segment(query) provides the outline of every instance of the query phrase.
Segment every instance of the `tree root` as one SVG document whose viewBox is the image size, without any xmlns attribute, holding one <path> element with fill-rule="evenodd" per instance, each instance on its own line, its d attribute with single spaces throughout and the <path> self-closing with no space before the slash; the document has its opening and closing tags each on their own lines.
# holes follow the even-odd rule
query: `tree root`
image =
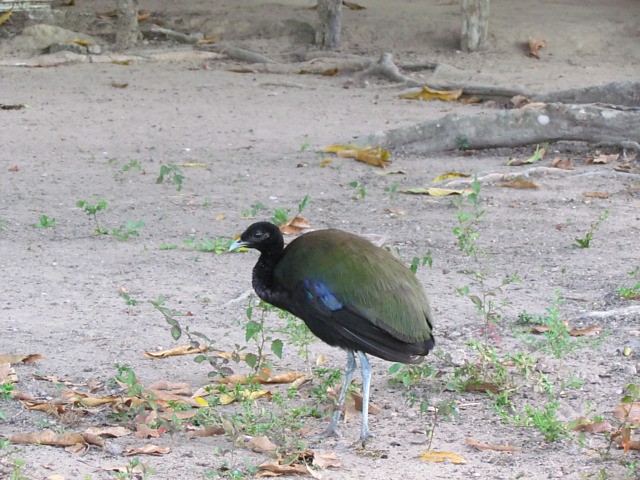
<svg viewBox="0 0 640 480">
<path fill-rule="evenodd" d="M 624 147 L 635 146 L 640 140 L 640 109 L 623 110 L 592 105 L 568 105 L 555 103 L 553 104 L 530 104 L 519 110 L 504 110 L 480 116 L 463 116 L 456 114 L 450 114 L 438 119 L 356 138 L 354 142 L 364 145 L 373 145 L 404 150 L 415 153 L 425 153 L 461 149 L 481 149 L 501 147 L 513 147 L 564 140 L 613 145 Z"/>
</svg>

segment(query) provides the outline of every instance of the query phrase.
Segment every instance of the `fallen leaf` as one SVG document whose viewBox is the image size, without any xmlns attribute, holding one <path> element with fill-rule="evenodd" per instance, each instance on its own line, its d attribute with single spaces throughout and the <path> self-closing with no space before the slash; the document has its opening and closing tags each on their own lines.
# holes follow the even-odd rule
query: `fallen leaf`
<svg viewBox="0 0 640 480">
<path fill-rule="evenodd" d="M 324 70 L 320 72 L 320 75 L 325 76 L 335 76 L 339 71 L 340 70 L 336 67 L 337 68 L 332 68 Z"/>
<path fill-rule="evenodd" d="M 19 167 L 18 165 L 14 165 L 14 166 L 9 168 L 8 171 L 14 173 L 19 171 Z M 0 105 L 1 108 L 3 106 L 1 105 Z"/>
<path fill-rule="evenodd" d="M 414 188 L 406 188 L 398 190 L 402 193 L 415 194 L 427 195 L 437 197 L 453 195 L 467 195 L 473 193 L 473 189 L 451 189 L 435 187 L 416 187 Z"/>
<path fill-rule="evenodd" d="M 508 445 L 499 445 L 483 443 L 471 438 L 466 438 L 465 441 L 467 444 L 475 448 L 480 451 L 498 451 L 511 453 L 516 452 L 522 451 L 522 448 Z"/>
<path fill-rule="evenodd" d="M 11 8 L 1 15 L 0 16 L 0 26 L 6 22 L 7 21 L 8 21 L 11 16 L 13 12 L 13 8 Z"/>
<path fill-rule="evenodd" d="M 201 353 L 207 351 L 209 347 L 206 345 L 201 345 L 195 348 L 190 344 L 183 344 L 167 350 L 152 352 L 145 352 L 144 355 L 146 357 L 155 359 L 160 358 L 164 358 L 172 356 L 188 355 L 192 354 Z"/>
<path fill-rule="evenodd" d="M 368 150 L 373 147 L 367 146 L 360 146 L 352 144 L 342 144 L 340 145 L 331 145 L 323 149 L 323 153 L 336 153 L 336 155 L 339 151 L 348 150 Z"/>
<path fill-rule="evenodd" d="M 65 480 L 65 477 L 62 475 L 58 474 L 54 474 L 47 477 L 46 476 L 46 480 Z"/>
<path fill-rule="evenodd" d="M 17 383 L 18 379 L 17 375 L 14 369 L 12 368 L 10 363 L 6 362 L 2 362 L 0 365 L 0 384 L 5 383 Z"/>
<path fill-rule="evenodd" d="M 23 104 L 1 104 L 0 102 L 0 110 L 20 110 L 27 107 Z"/>
<path fill-rule="evenodd" d="M 351 391 L 350 394 L 354 400 L 355 408 L 358 411 L 362 411 L 363 401 L 363 397 L 361 392 L 357 391 Z M 369 401 L 369 414 L 375 415 L 381 413 L 381 408 Z"/>
<path fill-rule="evenodd" d="M 404 175 L 406 175 L 406 172 L 402 170 L 397 170 L 393 171 L 387 170 L 380 171 L 382 170 L 376 170 L 372 173 L 382 176 L 399 174 Z"/>
<path fill-rule="evenodd" d="M 341 4 L 351 10 L 361 10 L 365 9 L 365 7 L 354 2 L 346 1 L 348 0 L 343 0 Z"/>
<path fill-rule="evenodd" d="M 528 55 L 535 58 L 539 59 L 539 49 L 547 47 L 547 43 L 545 40 L 532 38 L 530 37 L 528 41 L 528 49 L 529 47 Z"/>
<path fill-rule="evenodd" d="M 197 43 L 194 44 L 199 45 L 215 43 L 219 40 L 218 37 L 212 36 L 210 37 L 206 37 L 195 42 Z"/>
<path fill-rule="evenodd" d="M 587 192 L 583 192 L 583 196 L 591 198 L 605 199 L 609 198 L 609 194 L 605 193 L 606 192 L 590 191 L 585 191 Z"/>
<path fill-rule="evenodd" d="M 570 330 L 569 331 L 570 336 L 576 337 L 583 336 L 592 336 L 599 335 L 602 329 L 601 325 L 592 325 L 588 326 L 582 327 L 577 327 Z"/>
<path fill-rule="evenodd" d="M 619 154 L 601 154 L 596 157 L 590 158 L 587 159 L 587 164 L 608 164 L 618 160 L 619 156 Z"/>
<path fill-rule="evenodd" d="M 324 158 L 319 164 L 320 167 L 323 168 L 333 163 L 333 159 L 331 158 Z"/>
<path fill-rule="evenodd" d="M 301 217 L 296 216 L 289 220 L 280 226 L 280 231 L 284 234 L 288 235 L 293 234 L 297 234 L 306 229 L 310 228 L 310 225 L 307 220 Z"/>
<path fill-rule="evenodd" d="M 206 428 L 191 431 L 188 435 L 191 437 L 207 437 L 212 436 L 221 435 L 225 434 L 225 429 L 221 426 L 215 426 L 211 427 L 204 427 Z"/>
<path fill-rule="evenodd" d="M 609 432 L 613 430 L 611 423 L 605 420 L 600 421 L 596 422 L 590 420 L 584 417 L 580 417 L 574 421 L 569 424 L 569 428 L 575 431 L 582 431 L 588 433 L 600 433 Z"/>
<path fill-rule="evenodd" d="M 66 380 L 56 376 L 45 376 L 38 374 L 33 374 L 32 377 L 36 380 L 45 381 L 57 384 L 61 384 L 67 386 L 83 386 L 87 384 L 81 383 L 77 383 Z"/>
<path fill-rule="evenodd" d="M 127 88 L 129 85 L 129 83 L 125 82 L 120 82 L 112 81 L 111 84 L 112 87 L 122 89 Z"/>
<path fill-rule="evenodd" d="M 623 403 L 619 405 L 614 409 L 613 414 L 615 418 L 619 419 L 633 423 L 640 423 L 640 402 L 632 402 L 628 403 Z"/>
<path fill-rule="evenodd" d="M 184 163 L 180 163 L 176 165 L 189 168 L 204 168 L 208 166 L 208 164 L 207 163 L 199 162 L 188 162 Z"/>
<path fill-rule="evenodd" d="M 491 382 L 479 381 L 467 381 L 464 386 L 464 391 L 468 392 L 472 392 L 491 393 L 496 394 L 500 393 L 502 389 L 496 384 Z"/>
<path fill-rule="evenodd" d="M 98 437 L 91 435 L 72 433 L 58 434 L 49 429 L 38 432 L 28 433 L 19 433 L 6 437 L 11 443 L 20 444 L 40 444 L 54 446 L 70 446 L 78 444 L 92 444 L 98 446 L 104 446 L 104 442 Z"/>
<path fill-rule="evenodd" d="M 252 391 L 248 390 L 240 390 L 242 391 L 236 392 L 232 395 L 227 393 L 223 393 L 218 396 L 219 400 L 222 405 L 227 405 L 239 400 L 248 400 L 246 399 L 254 400 L 260 398 L 264 396 L 270 396 L 271 394 L 269 391 L 263 390 Z"/>
<path fill-rule="evenodd" d="M 432 183 L 435 183 L 454 178 L 468 178 L 472 175 L 463 173 L 455 172 L 448 172 L 443 174 L 442 174 L 432 180 Z"/>
<path fill-rule="evenodd" d="M 443 451 L 428 450 L 421 453 L 418 457 L 419 460 L 421 460 L 432 463 L 441 463 L 447 461 L 454 464 L 467 464 L 466 460 L 460 455 L 455 453 Z"/>
<path fill-rule="evenodd" d="M 224 214 L 219 214 L 214 217 L 215 222 L 216 221 L 221 221 L 225 219 L 226 217 L 226 215 Z"/>
<path fill-rule="evenodd" d="M 149 19 L 151 15 L 151 12 L 147 11 L 139 11 L 137 17 L 138 24 L 145 21 Z"/>
<path fill-rule="evenodd" d="M 565 159 L 558 157 L 553 160 L 552 167 L 555 168 L 567 170 L 573 170 L 573 165 L 572 167 L 571 159 L 567 158 Z"/>
<path fill-rule="evenodd" d="M 259 472 L 257 476 L 259 478 L 270 476 L 295 475 L 309 475 L 315 478 L 320 478 L 318 472 L 313 471 L 307 464 L 282 464 L 277 461 L 268 461 L 261 464 L 258 467 Z"/>
<path fill-rule="evenodd" d="M 381 168 L 388 166 L 390 154 L 388 150 L 383 150 L 379 147 L 377 148 L 370 148 L 365 150 L 361 149 L 350 149 L 340 150 L 336 152 L 337 156 L 344 158 L 352 158 L 357 161 Z"/>
<path fill-rule="evenodd" d="M 408 213 L 407 212 L 403 210 L 389 209 L 385 209 L 384 212 L 389 214 L 392 215 L 404 216 Z"/>
<path fill-rule="evenodd" d="M 148 474 L 145 470 L 145 466 L 138 464 L 132 467 L 131 465 L 108 467 L 103 467 L 103 470 L 110 472 L 116 472 L 124 474 L 131 476 L 133 474 L 142 476 Z"/>
<path fill-rule="evenodd" d="M 147 444 L 141 447 L 132 447 L 128 448 L 123 451 L 123 456 L 144 455 L 161 456 L 170 453 L 171 450 L 170 447 L 163 447 L 156 445 L 151 444 Z"/>
<path fill-rule="evenodd" d="M 45 357 L 40 354 L 21 355 L 17 354 L 13 355 L 9 354 L 0 354 L 0 363 L 32 363 Z"/>
<path fill-rule="evenodd" d="M 30 410 L 39 411 L 50 414 L 61 415 L 66 412 L 66 405 L 62 404 L 55 404 L 44 401 L 34 400 L 36 401 L 28 400 L 21 400 L 22 405 L 26 408 Z"/>
<path fill-rule="evenodd" d="M 175 395 L 192 396 L 192 389 L 190 385 L 186 383 L 182 382 L 172 382 L 161 380 L 154 383 L 148 386 L 148 390 L 163 391 L 169 392 Z"/>
<path fill-rule="evenodd" d="M 124 66 L 128 66 L 131 65 L 132 61 L 130 59 L 122 60 L 117 60 L 117 59 L 112 61 L 113 64 Z"/>
<path fill-rule="evenodd" d="M 74 39 L 69 42 L 70 43 L 71 43 L 86 47 L 88 47 L 92 45 L 92 44 L 89 40 L 81 39 Z"/>
<path fill-rule="evenodd" d="M 463 91 L 462 89 L 452 90 L 448 91 L 431 89 L 429 86 L 423 86 L 421 90 L 417 92 L 410 92 L 398 95 L 400 98 L 407 99 L 435 100 L 450 101 L 455 101 L 462 95 Z"/>
<path fill-rule="evenodd" d="M 101 437 L 117 438 L 129 435 L 133 432 L 125 427 L 117 426 L 113 427 L 90 427 L 85 430 L 85 433 Z"/>
<path fill-rule="evenodd" d="M 321 469 L 334 468 L 338 468 L 343 466 L 343 463 L 339 460 L 334 452 L 313 452 L 313 465 Z"/>
<path fill-rule="evenodd" d="M 252 438 L 245 443 L 246 447 L 254 452 L 259 453 L 274 453 L 279 447 L 274 443 L 266 436 L 259 436 Z"/>
<path fill-rule="evenodd" d="M 495 183 L 498 186 L 507 188 L 522 189 L 536 189 L 540 188 L 540 184 L 534 181 L 521 178 L 514 178 L 514 179 L 502 182 Z"/>
</svg>

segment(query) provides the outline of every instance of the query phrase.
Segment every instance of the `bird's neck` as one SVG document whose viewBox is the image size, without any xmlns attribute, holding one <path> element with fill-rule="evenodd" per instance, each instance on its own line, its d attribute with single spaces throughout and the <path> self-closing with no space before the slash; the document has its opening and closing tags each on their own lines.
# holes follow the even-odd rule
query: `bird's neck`
<svg viewBox="0 0 640 480">
<path fill-rule="evenodd" d="M 253 270 L 252 284 L 255 291 L 261 299 L 273 305 L 278 306 L 278 300 L 282 292 L 275 279 L 274 274 L 274 270 L 282 256 L 282 252 L 271 253 L 263 252 L 260 257 Z"/>
</svg>

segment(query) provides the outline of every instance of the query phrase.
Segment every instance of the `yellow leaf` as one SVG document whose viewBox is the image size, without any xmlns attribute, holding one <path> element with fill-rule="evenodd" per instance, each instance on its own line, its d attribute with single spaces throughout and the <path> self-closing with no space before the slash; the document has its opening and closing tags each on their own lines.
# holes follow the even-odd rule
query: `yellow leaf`
<svg viewBox="0 0 640 480">
<path fill-rule="evenodd" d="M 320 73 L 323 76 L 335 76 L 339 71 L 340 70 L 336 67 L 337 68 L 333 68 L 325 70 Z"/>
<path fill-rule="evenodd" d="M 13 8 L 12 8 L 7 11 L 4 14 L 0 15 L 0 26 L 6 22 L 11 16 L 13 12 Z"/>
<path fill-rule="evenodd" d="M 218 37 L 213 36 L 211 37 L 206 37 L 197 41 L 195 45 L 199 45 L 215 43 L 218 41 Z"/>
<path fill-rule="evenodd" d="M 374 166 L 384 168 L 389 162 L 390 154 L 388 150 L 383 150 L 379 147 L 377 148 L 370 148 L 366 150 L 358 149 L 345 149 L 335 152 L 339 157 L 346 158 L 352 158 L 358 161 Z"/>
<path fill-rule="evenodd" d="M 365 9 L 365 7 L 354 2 L 343 0 L 341 4 L 351 10 L 360 10 Z"/>
<path fill-rule="evenodd" d="M 436 90 L 432 89 L 427 86 L 423 86 L 421 91 L 417 92 L 413 92 L 402 94 L 401 93 L 400 98 L 407 99 L 436 100 L 449 101 L 455 101 L 462 95 L 463 91 L 462 89 L 447 91 Z"/>
<path fill-rule="evenodd" d="M 195 400 L 195 402 L 199 405 L 203 407 L 205 407 L 209 406 L 208 402 L 202 397 L 196 397 Z"/>
<path fill-rule="evenodd" d="M 128 66 L 133 62 L 129 59 L 125 59 L 127 60 L 113 60 L 112 63 L 117 65 Z"/>
<path fill-rule="evenodd" d="M 322 169 L 323 168 L 333 163 L 333 159 L 331 158 L 326 158 L 322 160 L 319 165 Z"/>
<path fill-rule="evenodd" d="M 471 175 L 467 174 L 456 172 L 448 172 L 439 176 L 432 180 L 432 183 L 436 183 L 441 181 L 446 180 L 453 178 L 469 178 L 470 176 Z"/>
<path fill-rule="evenodd" d="M 418 458 L 421 460 L 432 463 L 441 463 L 445 461 L 455 464 L 467 464 L 466 460 L 460 455 L 455 453 L 450 452 L 429 450 L 420 454 Z"/>
<path fill-rule="evenodd" d="M 82 39 L 75 39 L 70 42 L 81 46 L 88 47 L 93 44 L 90 41 Z"/>
<path fill-rule="evenodd" d="M 350 144 L 346 144 L 342 145 L 332 145 L 327 147 L 322 151 L 325 153 L 337 153 L 343 150 L 368 150 L 372 147 L 366 146 L 361 146 Z"/>
<path fill-rule="evenodd" d="M 418 194 L 433 196 L 437 197 L 453 195 L 468 195 L 474 192 L 472 189 L 450 189 L 434 187 L 417 187 L 415 188 L 408 188 L 399 190 L 401 193 Z"/>
<path fill-rule="evenodd" d="M 207 167 L 207 164 L 205 163 L 192 163 L 186 162 L 188 163 L 182 163 L 178 164 L 178 166 L 185 167 Z"/>
<path fill-rule="evenodd" d="M 172 356 L 188 355 L 190 354 L 201 353 L 207 351 L 209 347 L 206 345 L 201 345 L 197 348 L 193 348 L 190 344 L 183 344 L 185 345 L 180 345 L 171 349 L 161 351 L 153 352 L 145 352 L 144 356 L 155 359 L 160 358 L 164 358 Z"/>
<path fill-rule="evenodd" d="M 373 171 L 373 173 L 383 176 L 390 175 L 406 175 L 406 172 L 402 170 L 396 170 L 392 171 Z"/>
<path fill-rule="evenodd" d="M 534 181 L 521 178 L 515 178 L 508 181 L 495 183 L 497 186 L 509 188 L 520 189 L 536 189 L 540 188 L 540 184 Z"/>
</svg>

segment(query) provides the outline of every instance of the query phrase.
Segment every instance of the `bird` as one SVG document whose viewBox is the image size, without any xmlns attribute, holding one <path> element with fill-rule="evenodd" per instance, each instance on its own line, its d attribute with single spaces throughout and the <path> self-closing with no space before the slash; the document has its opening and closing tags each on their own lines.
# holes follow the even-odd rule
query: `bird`
<svg viewBox="0 0 640 480">
<path fill-rule="evenodd" d="M 321 436 L 339 435 L 338 425 L 347 390 L 356 369 L 356 354 L 359 358 L 363 383 L 363 399 L 361 432 L 357 443 L 364 447 L 366 441 L 372 436 L 368 424 L 368 411 L 372 370 L 367 354 L 389 361 L 410 364 L 418 364 L 435 346 L 432 330 L 433 316 L 425 290 L 413 272 L 386 250 L 376 246 L 362 237 L 337 229 L 322 229 L 303 234 L 292 241 L 285 248 L 283 235 L 275 224 L 268 222 L 258 222 L 250 225 L 230 247 L 231 251 L 243 247 L 256 250 L 261 254 L 252 271 L 252 287 L 263 301 L 289 312 L 303 321 L 314 335 L 329 345 L 342 348 L 347 352 L 347 364 L 336 410 L 328 427 Z"/>
</svg>

